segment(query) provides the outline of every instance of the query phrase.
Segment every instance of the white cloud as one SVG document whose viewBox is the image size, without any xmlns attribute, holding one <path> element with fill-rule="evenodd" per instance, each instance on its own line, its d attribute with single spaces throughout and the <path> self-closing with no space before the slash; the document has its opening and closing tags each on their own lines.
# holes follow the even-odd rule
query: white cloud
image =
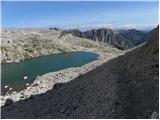
<svg viewBox="0 0 160 120">
<path fill-rule="evenodd" d="M 102 28 L 106 28 L 116 30 L 125 29 L 123 30 L 132 29 L 145 30 L 149 30 L 154 28 L 158 25 L 143 25 L 129 24 L 123 24 L 119 25 L 111 24 L 83 24 L 85 25 L 71 26 L 67 26 L 62 28 L 65 29 L 79 29 L 83 31 L 93 29 Z"/>
</svg>

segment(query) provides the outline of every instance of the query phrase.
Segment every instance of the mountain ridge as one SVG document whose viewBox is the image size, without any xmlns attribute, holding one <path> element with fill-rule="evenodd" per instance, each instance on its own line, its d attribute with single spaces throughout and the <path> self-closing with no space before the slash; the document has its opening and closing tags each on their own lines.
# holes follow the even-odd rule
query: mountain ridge
<svg viewBox="0 0 160 120">
<path fill-rule="evenodd" d="M 107 43 L 116 47 L 120 49 L 126 49 L 134 47 L 143 43 L 147 41 L 147 39 L 143 39 L 148 37 L 147 34 L 149 32 L 146 32 L 134 29 L 124 30 L 118 30 L 118 31 L 110 29 L 104 28 L 97 28 L 99 29 L 94 29 L 88 30 L 83 32 L 78 29 L 67 30 L 63 30 L 67 33 L 69 33 L 78 37 L 80 37 L 90 39 L 94 41 L 97 41 Z"/>
</svg>

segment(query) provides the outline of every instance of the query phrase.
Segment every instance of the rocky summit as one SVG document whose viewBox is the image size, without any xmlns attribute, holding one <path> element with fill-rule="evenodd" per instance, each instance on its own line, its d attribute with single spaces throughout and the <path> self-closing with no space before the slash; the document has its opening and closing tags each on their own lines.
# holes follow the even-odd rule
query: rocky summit
<svg viewBox="0 0 160 120">
<path fill-rule="evenodd" d="M 140 118 L 138 119 L 152 118 L 153 119 L 158 118 L 159 110 L 159 71 L 159 45 L 158 47 L 159 39 L 159 28 L 158 26 L 150 37 L 148 42 L 131 50 L 125 54 L 118 57 L 107 62 L 93 70 L 82 75 L 67 83 L 56 84 L 53 89 L 43 94 L 32 96 L 28 99 L 6 105 L 1 108 L 2 114 L 2 118 L 69 118 L 111 118 L 109 119 L 118 118 Z"/>
</svg>

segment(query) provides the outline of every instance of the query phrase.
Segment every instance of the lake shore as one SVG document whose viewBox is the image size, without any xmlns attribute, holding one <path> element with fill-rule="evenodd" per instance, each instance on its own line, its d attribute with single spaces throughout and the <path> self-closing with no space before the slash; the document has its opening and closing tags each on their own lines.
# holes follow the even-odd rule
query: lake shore
<svg viewBox="0 0 160 120">
<path fill-rule="evenodd" d="M 70 68 L 62 70 L 55 72 L 53 72 L 47 73 L 41 76 L 37 76 L 37 77 L 34 81 L 34 82 L 24 89 L 18 92 L 16 91 L 8 92 L 4 95 L 1 95 L 1 101 L 0 105 L 3 106 L 5 103 L 7 99 L 11 99 L 13 102 L 17 102 L 17 101 L 26 99 L 30 97 L 31 96 L 44 93 L 48 91 L 49 90 L 51 90 L 56 83 L 64 83 L 72 80 L 92 70 L 106 62 L 122 54 L 115 52 L 115 53 L 93 52 L 99 55 L 99 57 L 94 61 L 84 65 L 80 67 Z M 88 52 L 92 52 L 94 51 L 90 51 Z"/>
<path fill-rule="evenodd" d="M 5 63 L 14 62 L 19 62 L 19 61 L 32 58 L 51 54 L 69 52 L 78 51 L 91 52 L 96 53 L 99 55 L 98 59 L 81 67 L 71 68 L 70 68 L 55 72 L 47 73 L 44 75 L 40 76 L 35 79 L 33 83 L 28 86 L 28 84 L 27 83 L 26 88 L 18 92 L 14 91 L 10 91 L 4 95 L 0 95 L 1 99 L 0 106 L 4 105 L 4 104 L 7 99 L 11 99 L 15 102 L 21 100 L 26 99 L 33 95 L 44 93 L 49 90 L 53 88 L 54 84 L 58 83 L 62 83 L 70 81 L 79 76 L 91 70 L 92 70 L 106 62 L 124 53 L 124 52 L 113 47 L 105 43 L 97 42 L 82 38 L 76 37 L 70 34 L 64 34 L 63 31 L 57 30 L 3 30 L 2 33 L 2 53 L 1 62 Z"/>
</svg>

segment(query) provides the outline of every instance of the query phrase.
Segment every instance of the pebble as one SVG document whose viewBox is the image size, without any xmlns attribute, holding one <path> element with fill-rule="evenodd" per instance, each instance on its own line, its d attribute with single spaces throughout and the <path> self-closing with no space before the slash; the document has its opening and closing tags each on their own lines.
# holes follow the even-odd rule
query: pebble
<svg viewBox="0 0 160 120">
<path fill-rule="evenodd" d="M 9 99 L 7 99 L 5 103 L 5 107 L 6 106 L 10 105 L 14 103 L 13 100 Z"/>
<path fill-rule="evenodd" d="M 20 61 L 18 59 L 13 62 L 18 63 L 20 62 Z"/>
<path fill-rule="evenodd" d="M 27 87 L 27 90 L 30 90 L 30 87 Z"/>
<path fill-rule="evenodd" d="M 154 111 L 151 116 L 151 119 L 158 119 L 159 115 L 156 111 Z"/>
<path fill-rule="evenodd" d="M 35 82 L 38 84 L 40 84 L 40 81 Z"/>
<path fill-rule="evenodd" d="M 24 78 L 24 80 L 28 78 L 26 75 Z"/>
<path fill-rule="evenodd" d="M 4 87 L 4 88 L 8 88 L 10 86 L 7 85 L 5 86 Z"/>
<path fill-rule="evenodd" d="M 14 88 L 9 88 L 9 92 L 10 91 Z"/>
</svg>

